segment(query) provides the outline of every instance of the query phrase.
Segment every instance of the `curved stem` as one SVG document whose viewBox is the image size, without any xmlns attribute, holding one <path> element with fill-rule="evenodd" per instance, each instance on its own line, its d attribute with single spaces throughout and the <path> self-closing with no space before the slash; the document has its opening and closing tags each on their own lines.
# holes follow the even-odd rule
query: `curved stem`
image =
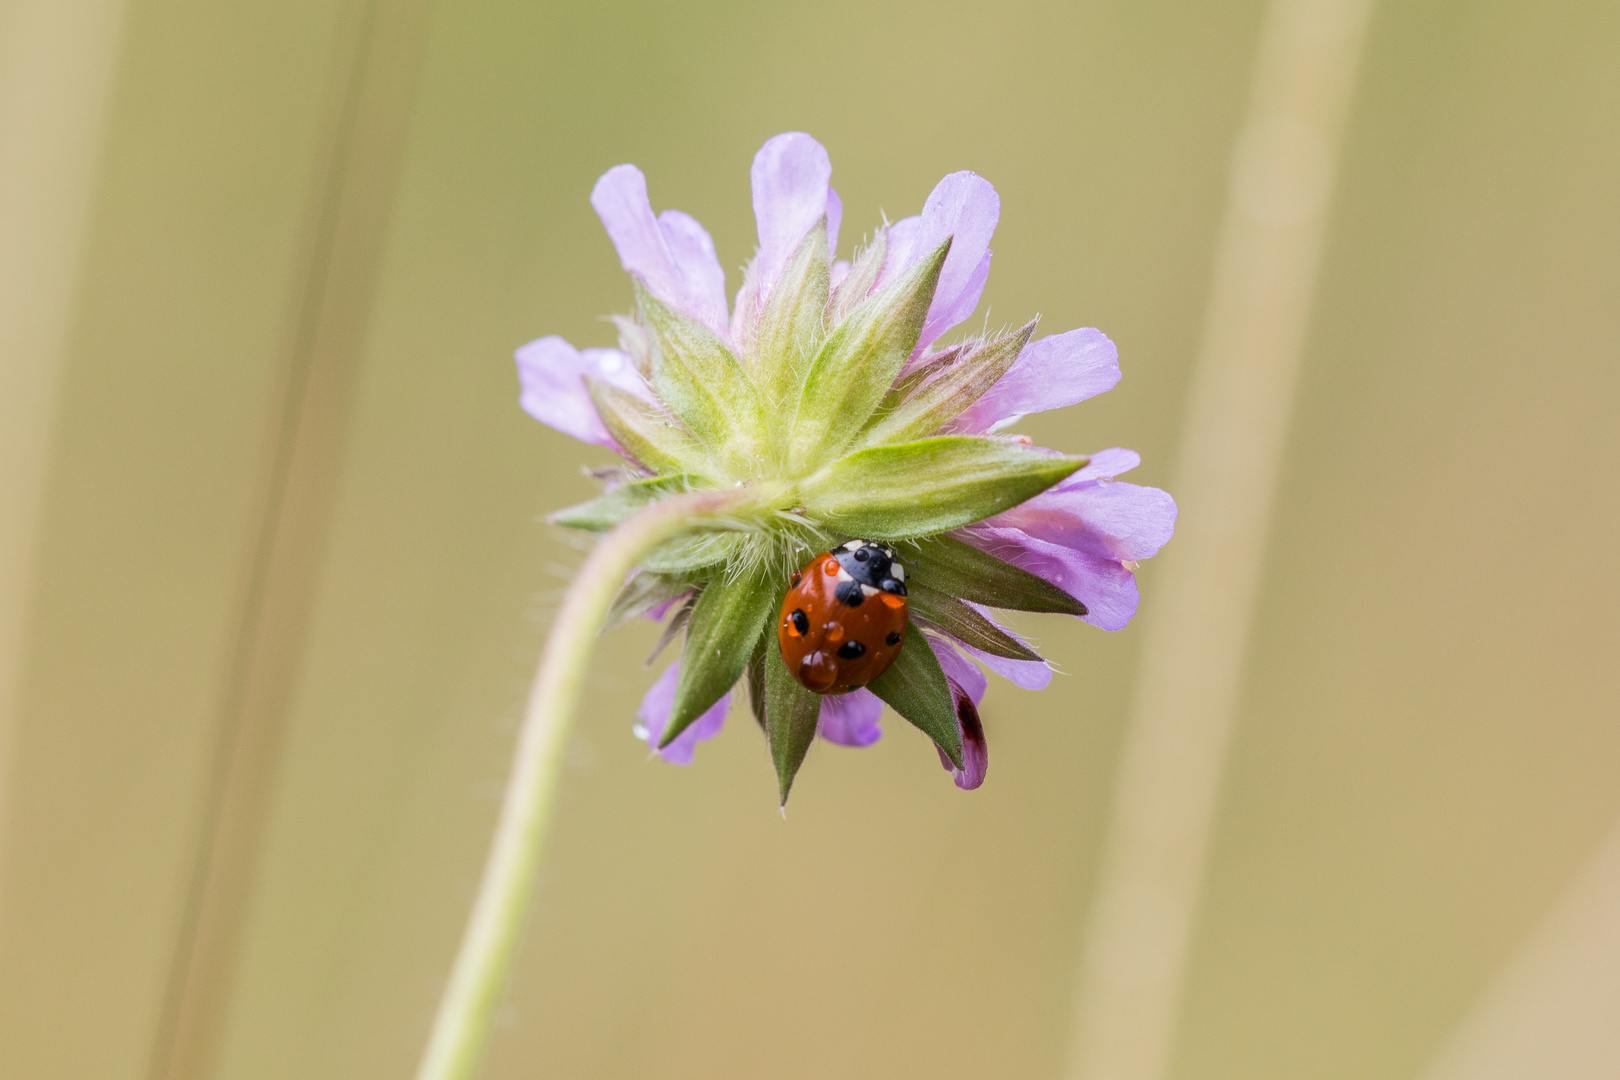
<svg viewBox="0 0 1620 1080">
<path fill-rule="evenodd" d="M 595 641 L 616 593 L 641 557 L 656 544 L 707 519 L 731 517 L 758 497 L 744 488 L 691 493 L 667 498 L 636 513 L 609 533 L 590 554 L 570 587 L 549 636 L 527 702 L 525 717 L 493 842 L 474 906 L 416 1080 L 470 1080 L 477 1072 L 520 935 L 553 806 L 560 763 Z"/>
</svg>

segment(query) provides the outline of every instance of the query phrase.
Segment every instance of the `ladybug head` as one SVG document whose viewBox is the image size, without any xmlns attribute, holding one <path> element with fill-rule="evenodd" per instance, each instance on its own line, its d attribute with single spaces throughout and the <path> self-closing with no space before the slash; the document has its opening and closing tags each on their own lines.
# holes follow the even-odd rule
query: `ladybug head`
<svg viewBox="0 0 1620 1080">
<path fill-rule="evenodd" d="M 869 541 L 856 539 L 848 542 L 831 553 L 841 566 L 859 583 L 895 595 L 906 596 L 905 570 L 892 548 Z"/>
</svg>

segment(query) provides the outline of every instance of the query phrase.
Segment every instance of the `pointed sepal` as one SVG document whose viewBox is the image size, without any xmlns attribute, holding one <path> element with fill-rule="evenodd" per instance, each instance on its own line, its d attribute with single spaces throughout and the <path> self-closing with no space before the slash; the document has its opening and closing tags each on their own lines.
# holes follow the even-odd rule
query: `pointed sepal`
<svg viewBox="0 0 1620 1080">
<path fill-rule="evenodd" d="M 677 419 L 649 401 L 599 380 L 586 378 L 586 386 L 604 426 L 625 453 L 654 473 L 702 473 L 708 471 L 707 456 L 702 445 Z"/>
<path fill-rule="evenodd" d="M 948 248 L 949 238 L 889 286 L 864 302 L 827 338 L 810 366 L 791 426 L 790 466 L 795 470 L 808 469 L 848 445 L 863 428 L 917 344 Z"/>
<path fill-rule="evenodd" d="M 594 499 L 553 513 L 546 519 L 552 524 L 594 532 L 606 532 L 637 511 L 666 496 L 709 486 L 698 477 L 681 474 L 623 483 Z"/>
<path fill-rule="evenodd" d="M 762 731 L 767 729 L 766 704 L 767 700 L 766 681 L 766 662 L 769 652 L 766 639 L 771 636 L 768 630 L 758 640 L 745 673 L 751 711 Z"/>
<path fill-rule="evenodd" d="M 805 237 L 784 268 L 759 318 L 757 342 L 758 366 L 756 376 L 769 416 L 780 416 L 795 406 L 810 366 L 825 339 L 825 312 L 828 300 L 830 275 L 825 217 Z M 772 425 L 770 430 L 786 434 L 787 425 Z"/>
<path fill-rule="evenodd" d="M 604 621 L 603 632 L 637 616 L 644 615 L 663 605 L 675 600 L 693 589 L 694 583 L 679 576 L 662 574 L 641 570 L 622 586 L 615 598 Z"/>
<path fill-rule="evenodd" d="M 836 328 L 868 298 L 880 275 L 887 254 L 888 232 L 886 227 L 877 231 L 872 240 L 862 251 L 844 279 L 833 293 L 828 305 L 827 322 L 829 329 Z"/>
<path fill-rule="evenodd" d="M 1085 605 L 1048 581 L 951 536 L 938 536 L 914 542 L 903 555 L 908 571 L 908 583 L 921 583 L 936 591 L 976 603 L 1003 609 L 1082 616 L 1088 613 Z"/>
<path fill-rule="evenodd" d="M 681 657 L 681 669 L 669 720 L 659 745 L 664 747 L 731 689 L 743 674 L 756 646 L 780 599 L 780 584 L 761 577 L 745 577 L 733 580 L 722 578 L 709 581 L 693 608 Z"/>
<path fill-rule="evenodd" d="M 865 445 L 906 442 L 934 434 L 973 404 L 1010 369 L 1035 329 L 1037 321 L 1033 320 L 1014 333 L 960 352 L 949 360 L 939 372 L 933 372 L 890 411 L 880 411 L 877 420 L 861 438 Z"/>
<path fill-rule="evenodd" d="M 867 687 L 897 713 L 927 734 L 957 768 L 963 765 L 963 747 L 952 690 L 938 660 L 923 633 L 910 623 L 904 644 L 887 670 Z"/>
<path fill-rule="evenodd" d="M 732 466 L 747 465 L 758 459 L 765 420 L 761 399 L 754 381 L 729 348 L 714 332 L 697 320 L 663 304 L 634 279 L 639 310 L 648 333 L 654 387 L 662 400 L 710 452 Z"/>
<path fill-rule="evenodd" d="M 970 436 L 938 436 L 913 442 L 871 447 L 845 456 L 805 481 L 799 492 L 809 513 L 852 535 L 884 540 L 900 540 L 940 533 L 984 519 L 1023 502 L 1059 482 L 1086 464 L 1086 459 L 1038 451 L 1004 439 Z"/>
<path fill-rule="evenodd" d="M 656 659 L 689 625 L 697 600 L 701 593 L 701 588 L 697 595 L 687 597 L 676 609 L 665 624 L 654 647 L 644 662 L 644 666 L 650 667 Z"/>
<path fill-rule="evenodd" d="M 911 613 L 933 625 L 963 643 L 990 654 L 1016 660 L 1042 662 L 1043 658 L 982 614 L 959 599 L 934 589 L 920 581 L 913 574 L 908 583 L 908 600 Z"/>
<path fill-rule="evenodd" d="M 804 686 L 794 677 L 783 657 L 777 636 L 773 633 L 768 636 L 764 661 L 765 723 L 768 741 L 778 780 L 781 804 L 785 805 L 795 777 L 816 734 L 822 698 Z"/>
</svg>

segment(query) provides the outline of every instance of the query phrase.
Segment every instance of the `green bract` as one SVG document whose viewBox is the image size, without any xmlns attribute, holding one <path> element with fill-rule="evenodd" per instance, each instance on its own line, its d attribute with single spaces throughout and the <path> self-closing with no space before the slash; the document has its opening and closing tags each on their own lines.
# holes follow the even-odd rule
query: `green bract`
<svg viewBox="0 0 1620 1080">
<path fill-rule="evenodd" d="M 637 282 L 635 317 L 620 321 L 621 344 L 656 392 L 661 405 L 597 380 L 587 386 L 602 422 L 626 454 L 652 473 L 553 516 L 555 523 L 600 533 L 671 493 L 738 488 L 750 493 L 730 520 L 707 521 L 649 553 L 614 605 L 610 624 L 695 592 L 678 619 L 687 636 L 672 711 L 660 743 L 665 746 L 746 676 L 755 712 L 767 733 L 784 799 L 816 730 L 821 698 L 799 684 L 782 661 L 773 626 L 792 573 L 813 555 L 855 536 L 895 544 L 907 568 L 913 615 L 985 652 L 1022 661 L 1040 657 L 963 601 L 1013 609 L 1083 613 L 1085 609 L 1060 588 L 942 534 L 1011 508 L 1071 475 L 1086 460 L 1034 449 L 1012 439 L 941 432 L 1007 371 L 1033 333 L 1034 322 L 1003 338 L 913 357 L 951 242 L 948 238 L 885 287 L 869 295 L 884 259 L 885 234 L 851 268 L 841 289 L 831 290 L 825 221 L 800 242 L 736 350 L 707 326 L 656 298 Z M 920 629 L 912 627 L 908 646 L 869 689 L 927 735 L 959 766 L 964 752 L 952 692 Z"/>
</svg>

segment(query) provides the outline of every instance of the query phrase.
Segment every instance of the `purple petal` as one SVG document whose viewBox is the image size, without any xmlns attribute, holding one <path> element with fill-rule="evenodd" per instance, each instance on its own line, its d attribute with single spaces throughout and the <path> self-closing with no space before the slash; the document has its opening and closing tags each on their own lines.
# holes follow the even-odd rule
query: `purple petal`
<svg viewBox="0 0 1620 1080">
<path fill-rule="evenodd" d="M 974 705 L 982 701 L 988 687 L 988 682 L 982 671 L 958 652 L 954 642 L 930 634 L 926 636 L 947 678 L 967 690 Z"/>
<path fill-rule="evenodd" d="M 938 282 L 918 350 L 922 350 L 937 337 L 972 314 L 988 274 L 988 245 L 999 219 L 1000 200 L 991 183 L 971 172 L 961 171 L 944 177 L 930 194 L 919 218 L 902 220 L 891 227 L 885 263 L 876 286 L 880 288 L 893 281 L 948 237 L 955 237 Z"/>
<path fill-rule="evenodd" d="M 987 743 L 977 708 L 960 686 L 952 682 L 951 687 L 956 706 L 958 723 L 962 739 L 963 768 L 957 769 L 943 751 L 939 751 L 943 765 L 950 771 L 954 782 L 961 790 L 974 790 L 983 784 L 987 772 L 988 762 Z"/>
<path fill-rule="evenodd" d="M 686 300 L 680 307 L 723 336 L 729 320 L 725 283 L 725 271 L 718 258 L 712 239 L 704 228 L 691 216 L 679 210 L 664 210 L 657 219 L 672 258 L 680 270 L 687 289 Z"/>
<path fill-rule="evenodd" d="M 633 728 L 634 734 L 648 743 L 663 760 L 672 764 L 690 765 L 693 760 L 696 744 L 714 737 L 723 727 L 731 695 L 726 694 L 663 749 L 656 749 L 669 720 L 679 676 L 679 659 L 669 665 L 645 695 L 637 712 L 638 723 Z"/>
<path fill-rule="evenodd" d="M 912 216 L 890 224 L 886 230 L 887 244 L 884 255 L 884 264 L 874 285 L 874 290 L 885 287 L 911 267 L 922 255 L 933 248 L 920 248 L 922 225 L 922 216 Z"/>
<path fill-rule="evenodd" d="M 1024 689 L 1040 690 L 1049 685 L 1053 674 L 1050 665 L 1044 661 L 1028 661 L 1012 659 L 989 653 L 957 640 L 955 646 L 975 658 L 986 667 Z M 995 626 L 1022 642 L 1023 637 L 1000 623 L 988 608 L 972 602 L 966 602 Z"/>
<path fill-rule="evenodd" d="M 851 270 L 852 264 L 846 260 L 837 260 L 830 265 L 830 288 L 836 290 L 843 282 Z"/>
<path fill-rule="evenodd" d="M 1141 461 L 1140 454 L 1132 450 L 1116 447 L 1091 454 L 1086 465 L 1057 485 L 1058 489 L 1073 487 L 1088 481 L 1100 479 L 1111 479 L 1138 466 Z"/>
<path fill-rule="evenodd" d="M 1134 452 L 1118 448 L 1095 454 L 1086 469 L 1054 488 L 959 535 L 968 542 L 1053 582 L 1088 607 L 1084 620 L 1109 631 L 1123 628 L 1135 614 L 1139 597 L 1134 575 L 1135 561 L 1153 556 L 1173 534 L 1177 511 L 1173 498 L 1159 489 L 1099 478 L 1132 468 L 1139 461 Z"/>
<path fill-rule="evenodd" d="M 1134 575 L 1118 559 L 1088 551 L 1080 551 L 1034 538 L 1018 529 L 981 526 L 958 534 L 960 538 L 1008 562 L 1048 580 L 1083 603 L 1089 611 L 1081 619 L 1106 630 L 1118 630 L 1127 625 L 1137 609 L 1139 596 Z"/>
<path fill-rule="evenodd" d="M 684 602 L 693 594 L 690 590 L 677 595 L 669 600 L 650 609 L 644 613 L 644 617 L 655 622 L 662 622 L 664 618 L 673 607 Z"/>
<path fill-rule="evenodd" d="M 927 346 L 948 330 L 966 320 L 977 307 L 987 282 L 992 260 L 992 252 L 986 250 L 978 266 L 969 278 L 965 286 L 953 301 L 943 302 L 936 296 L 936 302 L 931 307 L 916 349 L 913 355 L 918 355 Z"/>
<path fill-rule="evenodd" d="M 1054 672 L 1047 662 L 1017 660 L 990 654 L 959 641 L 959 646 L 992 671 L 1023 689 L 1030 690 L 1043 690 L 1050 684 Z"/>
<path fill-rule="evenodd" d="M 1162 490 L 1118 481 L 1092 480 L 1049 490 L 990 520 L 991 525 L 1017 528 L 1034 538 L 1080 550 L 1093 551 L 1118 560 L 1139 560 L 1153 557 L 1173 534 L 1178 509 L 1172 497 Z"/>
<path fill-rule="evenodd" d="M 1087 327 L 1029 342 L 1008 372 L 953 423 L 952 430 L 959 433 L 978 433 L 996 430 L 1026 415 L 1074 404 L 1111 389 L 1120 379 L 1115 344 L 1098 330 Z"/>
<path fill-rule="evenodd" d="M 817 731 L 822 738 L 839 745 L 853 747 L 865 747 L 874 743 L 883 735 L 879 721 L 883 703 L 873 693 L 863 688 L 847 694 L 825 696 L 822 700 Z"/>
<path fill-rule="evenodd" d="M 638 276 L 653 295 L 705 323 L 720 334 L 726 333 L 724 275 L 707 232 L 690 216 L 669 210 L 661 217 L 653 216 L 644 176 L 636 166 L 626 164 L 613 167 L 598 180 L 590 199 L 616 249 L 625 270 Z"/>
<path fill-rule="evenodd" d="M 942 766 L 951 773 L 956 786 L 964 790 L 973 790 L 983 784 L 988 764 L 987 745 L 977 706 L 986 691 L 986 679 L 977 667 L 962 657 L 950 643 L 930 637 L 929 642 L 944 669 L 952 695 L 962 742 L 963 768 L 957 769 L 941 747 L 936 746 Z"/>
<path fill-rule="evenodd" d="M 810 229 L 824 216 L 828 216 L 829 236 L 833 233 L 833 213 L 841 217 L 841 204 L 829 186 L 831 167 L 827 152 L 813 137 L 800 132 L 790 132 L 769 139 L 755 156 L 751 172 L 752 191 L 759 241 L 756 302 L 763 304 L 786 263 Z"/>
<path fill-rule="evenodd" d="M 826 210 L 829 260 L 831 260 L 836 254 L 843 209 L 842 201 L 835 190 L 828 188 Z"/>
<path fill-rule="evenodd" d="M 601 348 L 578 350 L 561 337 L 547 336 L 520 347 L 515 354 L 520 382 L 520 406 L 535 419 L 584 442 L 619 449 L 601 421 L 585 387 L 584 377 L 588 375 L 647 399 L 651 395 L 627 355 L 615 349 Z"/>
</svg>

